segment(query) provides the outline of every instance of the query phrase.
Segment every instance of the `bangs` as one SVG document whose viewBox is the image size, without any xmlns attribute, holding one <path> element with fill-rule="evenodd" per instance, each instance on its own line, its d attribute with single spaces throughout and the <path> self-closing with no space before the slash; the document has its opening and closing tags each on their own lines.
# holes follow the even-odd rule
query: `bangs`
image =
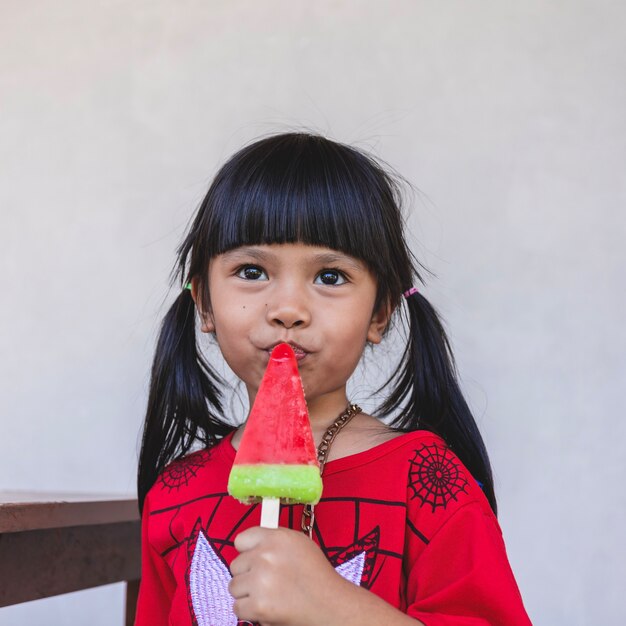
<svg viewBox="0 0 626 626">
<path fill-rule="evenodd" d="M 204 231 L 206 246 L 214 256 L 243 245 L 274 244 L 298 242 L 332 248 L 362 260 L 377 274 L 381 275 L 385 266 L 380 243 L 388 226 L 384 217 L 391 207 L 397 211 L 394 195 L 396 187 L 387 174 L 372 159 L 349 147 L 311 135 L 293 134 L 263 140 L 241 150 L 220 170 L 204 202 L 208 222 Z"/>
</svg>

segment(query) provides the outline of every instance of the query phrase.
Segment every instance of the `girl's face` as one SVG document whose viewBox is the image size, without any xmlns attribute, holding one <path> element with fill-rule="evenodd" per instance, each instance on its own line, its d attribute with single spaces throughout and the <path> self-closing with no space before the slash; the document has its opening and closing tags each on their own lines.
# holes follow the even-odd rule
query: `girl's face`
<svg viewBox="0 0 626 626">
<path fill-rule="evenodd" d="M 377 288 L 375 278 L 360 260 L 332 249 L 296 243 L 239 247 L 213 258 L 209 267 L 208 282 L 212 307 L 206 316 L 203 331 L 214 332 L 224 358 L 235 373 L 245 384 L 252 404 L 269 359 L 272 348 L 279 342 L 289 342 L 295 351 L 309 409 L 335 412 L 344 409 L 346 401 L 345 387 L 361 356 L 367 341 L 378 343 L 389 318 L 387 309 L 373 311 Z M 194 282 L 193 293 L 197 303 L 196 286 Z"/>
</svg>

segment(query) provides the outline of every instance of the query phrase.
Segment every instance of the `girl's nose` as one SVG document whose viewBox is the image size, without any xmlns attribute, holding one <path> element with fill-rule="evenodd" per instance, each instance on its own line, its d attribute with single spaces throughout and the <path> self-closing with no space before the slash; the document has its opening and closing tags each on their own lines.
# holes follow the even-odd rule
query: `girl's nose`
<svg viewBox="0 0 626 626">
<path fill-rule="evenodd" d="M 275 302 L 267 305 L 267 318 L 270 323 L 278 325 L 288 329 L 294 327 L 307 326 L 311 320 L 311 312 L 302 294 L 294 292 L 286 293 L 284 291 L 280 294 L 276 294 Z"/>
</svg>

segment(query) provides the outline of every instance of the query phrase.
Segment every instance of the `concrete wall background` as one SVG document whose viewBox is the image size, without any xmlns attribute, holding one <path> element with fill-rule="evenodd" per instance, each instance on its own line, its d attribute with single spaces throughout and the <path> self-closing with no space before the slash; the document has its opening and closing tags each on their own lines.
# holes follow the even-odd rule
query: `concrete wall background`
<svg viewBox="0 0 626 626">
<path fill-rule="evenodd" d="M 2 0 L 0 7 L 0 399 L 0 489 L 133 492 L 139 432 L 156 329 L 168 301 L 167 278 L 181 234 L 217 167 L 239 146 L 260 134 L 305 126 L 375 151 L 421 189 L 411 220 L 418 254 L 438 276 L 426 290 L 446 318 L 464 384 L 492 454 L 507 549 L 531 617 L 537 625 L 624 624 L 626 612 L 620 593 L 626 580 L 623 520 L 626 513 L 623 400 L 626 339 L 624 328 L 626 73 L 625 5 L 607 0 L 503 2 L 413 2 L 163 1 L 57 2 Z M 0 610 L 0 624 L 122 624 L 123 588 L 117 585 Z"/>
</svg>

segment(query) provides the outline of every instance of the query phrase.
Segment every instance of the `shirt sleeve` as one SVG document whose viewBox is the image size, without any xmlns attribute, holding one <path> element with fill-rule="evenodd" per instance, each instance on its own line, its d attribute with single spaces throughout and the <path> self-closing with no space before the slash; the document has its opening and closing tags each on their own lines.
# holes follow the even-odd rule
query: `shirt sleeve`
<svg viewBox="0 0 626 626">
<path fill-rule="evenodd" d="M 519 591 L 508 561 L 502 536 L 496 520 L 478 502 L 470 502 L 455 511 L 431 539 L 407 575 L 407 598 L 409 602 L 407 614 L 422 621 L 426 626 L 531 626 Z"/>
<path fill-rule="evenodd" d="M 145 501 L 142 516 L 142 557 L 141 578 L 135 622 L 135 626 L 168 626 L 169 618 L 171 604 L 176 585 L 169 566 L 153 547 L 150 540 L 150 532 L 151 528 L 149 494 Z"/>
</svg>

